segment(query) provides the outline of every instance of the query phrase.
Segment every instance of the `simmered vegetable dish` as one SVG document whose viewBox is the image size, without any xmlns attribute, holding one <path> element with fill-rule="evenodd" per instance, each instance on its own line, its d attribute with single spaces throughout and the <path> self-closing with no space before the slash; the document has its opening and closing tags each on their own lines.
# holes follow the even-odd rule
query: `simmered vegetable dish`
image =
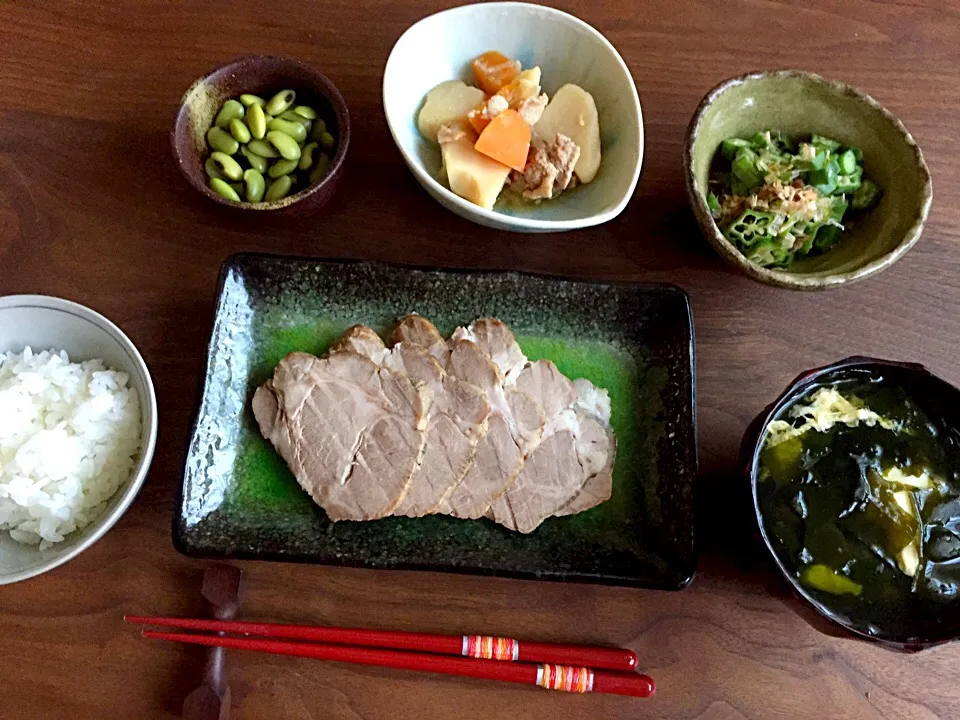
<svg viewBox="0 0 960 720">
<path fill-rule="evenodd" d="M 417 125 L 424 139 L 441 147 L 444 174 L 451 191 L 483 208 L 492 208 L 505 188 L 519 199 L 536 203 L 555 198 L 579 184 L 589 184 L 597 174 L 602 159 L 598 110 L 592 94 L 574 84 L 565 84 L 550 98 L 542 92 L 540 67 L 522 69 L 520 63 L 496 51 L 489 51 L 474 59 L 471 65 L 475 86 L 456 80 L 440 83 L 428 93 L 418 114 Z"/>
<path fill-rule="evenodd" d="M 711 178 L 707 204 L 721 231 L 751 262 L 764 267 L 787 267 L 799 258 L 829 251 L 841 240 L 843 231 L 856 220 L 855 213 L 868 211 L 878 203 L 882 194 L 880 188 L 864 176 L 861 150 L 815 134 L 807 140 L 794 142 L 775 132 L 765 130 L 748 139 L 730 138 L 722 142 Z"/>
<path fill-rule="evenodd" d="M 786 409 L 768 426 L 760 458 L 758 498 L 765 528 L 778 556 L 813 596 L 831 611 L 859 624 L 869 633 L 899 633 L 910 618 L 939 615 L 928 609 L 956 599 L 960 583 L 960 437 L 954 430 L 941 427 L 939 419 L 927 416 L 903 388 L 883 377 L 861 377 L 814 390 Z"/>
</svg>

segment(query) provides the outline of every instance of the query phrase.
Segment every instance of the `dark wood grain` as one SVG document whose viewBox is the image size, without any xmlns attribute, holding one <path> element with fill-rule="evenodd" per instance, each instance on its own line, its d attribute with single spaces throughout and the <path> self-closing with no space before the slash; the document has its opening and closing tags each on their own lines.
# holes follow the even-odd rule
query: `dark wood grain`
<svg viewBox="0 0 960 720">
<path fill-rule="evenodd" d="M 643 104 L 648 152 L 636 197 L 620 219 L 593 230 L 562 235 L 525 236 L 486 231 L 447 213 L 414 183 L 392 143 L 380 109 L 382 68 L 392 44 L 410 23 L 447 4 L 441 1 L 338 0 L 296 3 L 38 0 L 0 3 L 0 293 L 35 292 L 68 297 L 100 310 L 127 330 L 155 374 L 162 422 L 155 464 L 141 496 L 113 531 L 80 558 L 45 576 L 0 590 L 0 718 L 174 718 L 202 672 L 204 652 L 143 641 L 120 621 L 123 614 L 202 614 L 202 563 L 178 556 L 171 545 L 170 520 L 198 384 L 219 263 L 239 249 L 678 283 L 691 294 L 696 322 L 701 464 L 700 574 L 692 588 L 677 594 L 412 573 L 386 573 L 249 562 L 245 617 L 448 633 L 472 629 L 552 641 L 629 644 L 661 688 L 653 700 L 561 696 L 523 688 L 236 653 L 229 660 L 235 717 L 244 720 L 524 718 L 955 718 L 960 714 L 959 645 L 908 656 L 816 633 L 783 602 L 780 586 L 749 537 L 749 522 L 730 499 L 737 446 L 748 421 L 800 371 L 856 352 L 923 362 L 952 382 L 960 382 L 956 353 L 960 332 L 960 124 L 960 5 L 932 0 L 818 2 L 566 0 L 559 5 L 587 19 L 612 40 L 632 69 Z M 771 67 L 803 67 L 863 88 L 900 117 L 922 146 L 933 174 L 936 200 L 920 244 L 891 270 L 858 286 L 810 296 L 766 288 L 731 272 L 708 248 L 686 207 L 680 159 L 685 127 L 702 94 L 724 77 Z M 353 114 L 354 130 L 345 183 L 328 211 L 306 224 L 282 228 L 225 213 L 190 189 L 171 165 L 167 137 L 180 96 L 195 78 L 235 55 L 282 52 L 314 64 L 338 84 Z"/>
</svg>

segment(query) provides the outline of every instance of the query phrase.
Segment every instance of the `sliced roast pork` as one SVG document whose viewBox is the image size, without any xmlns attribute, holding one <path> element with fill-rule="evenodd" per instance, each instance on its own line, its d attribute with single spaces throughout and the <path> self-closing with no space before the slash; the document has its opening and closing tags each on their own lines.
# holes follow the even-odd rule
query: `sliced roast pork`
<svg viewBox="0 0 960 720">
<path fill-rule="evenodd" d="M 505 392 L 498 369 L 476 344 L 468 340 L 455 340 L 450 343 L 450 353 L 447 368 L 451 375 L 480 388 L 485 394 L 490 406 L 487 434 L 478 446 L 473 465 L 464 479 L 438 511 L 465 519 L 482 518 L 492 503 L 514 482 L 522 467 L 526 448 L 535 444 L 539 439 L 544 420 L 542 410 L 532 398 L 516 391 Z"/>
<path fill-rule="evenodd" d="M 545 411 L 546 423 L 541 441 L 528 455 L 523 469 L 517 479 L 491 507 L 486 516 L 509 528 L 524 533 L 530 532 L 550 516 L 576 513 L 590 508 L 608 499 L 612 490 L 612 468 L 615 446 L 609 423 L 609 397 L 587 380 L 570 381 L 548 359 L 525 364 L 516 376 L 515 387 L 538 401 Z"/>
<path fill-rule="evenodd" d="M 471 328 L 458 328 L 449 341 L 445 342 L 436 327 L 420 315 L 408 315 L 398 322 L 390 338 L 393 343 L 416 343 L 425 348 L 443 363 L 449 375 L 479 388 L 484 392 L 490 407 L 486 434 L 478 445 L 473 464 L 462 481 L 436 511 L 465 519 L 476 519 L 484 516 L 493 502 L 517 477 L 522 467 L 525 453 L 539 442 L 545 419 L 539 403 L 517 389 L 504 387 L 504 378 L 498 366 L 472 339 L 495 342 L 496 349 L 506 351 L 513 340 L 512 332 L 507 340 L 495 338 L 495 326 L 484 324 L 477 334 Z M 498 359 L 509 356 L 509 352 L 498 352 Z"/>
<path fill-rule="evenodd" d="M 349 351 L 367 357 L 377 364 L 381 364 L 388 351 L 381 337 L 371 328 L 365 325 L 359 324 L 348 328 L 331 348 L 330 353 Z"/>
<path fill-rule="evenodd" d="M 506 324 L 496 318 L 483 318 L 475 320 L 469 327 L 458 327 L 451 336 L 452 341 L 466 339 L 473 342 L 490 358 L 500 371 L 505 386 L 511 385 L 528 360 L 519 346 L 513 333 Z"/>
<path fill-rule="evenodd" d="M 512 530 L 529 533 L 551 515 L 568 515 L 588 509 L 610 498 L 616 443 L 610 424 L 609 395 L 585 379 L 570 382 L 550 360 L 528 361 L 510 329 L 499 320 L 485 317 L 455 331 L 447 342 L 432 323 L 419 315 L 407 315 L 394 327 L 389 348 L 369 326 L 357 325 L 346 332 L 324 359 L 294 352 L 278 365 L 273 379 L 257 391 L 253 409 L 264 436 L 271 440 L 305 489 L 335 519 L 366 520 L 392 514 L 416 517 L 436 512 L 472 519 L 486 516 Z"/>
<path fill-rule="evenodd" d="M 426 349 L 445 367 L 448 355 L 446 342 L 433 323 L 419 315 L 409 314 L 400 319 L 396 324 L 389 338 L 390 344 L 394 345 L 403 342 L 420 346 Z"/>
<path fill-rule="evenodd" d="M 404 374 L 431 391 L 432 401 L 426 427 L 426 444 L 419 470 L 415 474 L 406 497 L 392 513 L 399 516 L 419 517 L 434 512 L 462 481 L 473 463 L 478 444 L 486 434 L 489 405 L 483 392 L 476 386 L 448 375 L 425 347 L 403 341 L 388 350 L 377 333 L 367 326 L 351 327 L 334 348 L 348 348 L 395 372 Z"/>
<path fill-rule="evenodd" d="M 304 353 L 291 353 L 279 363 L 272 379 L 255 391 L 253 411 L 264 437 L 270 440 L 300 483 L 332 520 L 371 520 L 391 514 L 403 501 L 422 460 L 431 395 L 429 389 L 411 380 L 408 376 L 377 365 L 367 357 L 344 350 L 320 359 Z"/>
<path fill-rule="evenodd" d="M 526 533 L 530 532 L 573 498 L 586 481 L 577 456 L 575 431 L 560 419 L 560 413 L 575 400 L 576 394 L 572 382 L 558 371 L 553 363 L 542 360 L 526 365 L 516 377 L 516 386 L 532 394 L 546 411 L 546 425 L 541 440 L 531 451 L 517 480 L 491 506 L 487 516 L 510 529 Z"/>
<path fill-rule="evenodd" d="M 578 493 L 562 508 L 554 514 L 561 516 L 582 512 L 608 500 L 612 496 L 613 480 L 613 468 L 616 452 L 616 439 L 610 424 L 611 409 L 609 396 L 606 390 L 598 388 L 586 379 L 578 379 L 573 382 L 578 395 L 573 407 L 578 420 L 577 443 L 578 457 L 588 479 Z"/>
</svg>

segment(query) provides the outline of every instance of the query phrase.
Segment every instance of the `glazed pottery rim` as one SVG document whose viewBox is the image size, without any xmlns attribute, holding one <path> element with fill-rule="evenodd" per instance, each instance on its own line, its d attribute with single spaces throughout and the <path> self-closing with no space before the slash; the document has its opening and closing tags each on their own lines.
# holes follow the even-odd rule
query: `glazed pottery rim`
<svg viewBox="0 0 960 720">
<path fill-rule="evenodd" d="M 473 222 L 475 217 L 507 226 L 512 230 L 562 231 L 580 229 L 599 225 L 614 219 L 624 211 L 634 195 L 642 169 L 645 145 L 644 123 L 640 98 L 630 69 L 617 49 L 599 30 L 580 18 L 562 10 L 548 6 L 510 0 L 499 2 L 477 3 L 457 6 L 436 12 L 420 19 L 403 32 L 392 47 L 384 69 L 384 80 L 381 98 L 385 117 L 393 140 L 411 171 L 420 183 L 427 185 L 467 215 Z M 477 12 L 481 8 L 491 11 L 501 10 L 534 11 L 560 18 L 599 41 L 615 60 L 627 81 L 630 91 L 630 97 L 637 113 L 638 155 L 630 180 L 616 204 L 604 210 L 574 219 L 560 220 L 539 219 L 506 214 L 490 209 L 483 208 L 461 197 L 439 182 L 423 167 L 415 155 L 407 149 L 401 141 L 387 107 L 386 80 L 396 56 L 397 47 L 406 36 L 422 24 L 440 15 Z"/>
<path fill-rule="evenodd" d="M 909 373 L 922 373 L 950 386 L 954 386 L 921 364 L 855 355 L 824 366 L 805 371 L 789 383 L 781 394 L 759 414 L 755 422 L 756 437 L 751 435 L 752 428 L 748 428 L 747 435 L 752 444 L 748 456 L 742 457 L 746 462 L 745 472 L 750 482 L 754 516 L 765 546 L 783 578 L 797 596 L 820 617 L 855 638 L 880 644 L 889 648 L 905 651 L 917 651 L 957 641 L 960 637 L 944 637 L 932 641 L 916 638 L 898 639 L 870 634 L 833 616 L 821 607 L 825 605 L 811 595 L 796 577 L 792 575 L 774 547 L 767 531 L 759 501 L 758 488 L 759 481 L 758 472 L 759 459 L 768 426 L 778 414 L 798 400 L 826 374 L 874 366 L 888 367 Z"/>
<path fill-rule="evenodd" d="M 171 133 L 171 144 L 175 160 L 181 172 L 191 185 L 205 196 L 223 206 L 235 209 L 264 212 L 279 210 L 294 205 L 317 192 L 333 180 L 341 170 L 350 143 L 351 127 L 348 107 L 338 88 L 325 74 L 304 62 L 285 55 L 242 55 L 214 68 L 198 79 L 186 90 L 180 101 Z M 181 153 L 177 145 L 178 128 L 182 122 L 186 125 L 188 118 L 184 117 L 188 110 L 188 100 L 200 87 L 209 82 L 213 75 L 229 70 L 235 66 L 250 63 L 257 65 L 266 61 L 272 61 L 288 67 L 298 67 L 310 76 L 315 90 L 329 101 L 337 117 L 339 134 L 336 151 L 326 175 L 320 182 L 314 183 L 294 194 L 277 200 L 257 203 L 230 201 L 213 192 L 207 185 L 199 182 L 184 169 Z"/>
<path fill-rule="evenodd" d="M 172 542 L 178 553 L 190 558 L 229 560 L 260 560 L 304 564 L 314 564 L 307 556 L 255 551 L 214 551 L 193 549 L 183 535 L 182 512 L 188 484 L 184 481 L 191 447 L 201 423 L 203 406 L 213 354 L 212 350 L 220 314 L 219 301 L 222 296 L 229 271 L 243 260 L 292 261 L 321 264 L 366 265 L 405 271 L 438 272 L 451 274 L 492 276 L 510 274 L 537 279 L 575 282 L 588 284 L 657 289 L 676 295 L 683 301 L 686 319 L 688 362 L 681 364 L 689 377 L 689 456 L 686 460 L 691 471 L 690 538 L 688 553 L 677 564 L 683 566 L 675 584 L 661 586 L 640 584 L 630 577 L 572 575 L 559 577 L 532 572 L 473 569 L 466 573 L 454 565 L 429 566 L 401 564 L 388 568 L 360 563 L 321 564 L 330 567 L 347 567 L 377 571 L 432 572 L 536 581 L 565 582 L 676 591 L 685 590 L 695 580 L 699 558 L 695 504 L 695 479 L 700 471 L 699 448 L 696 363 L 696 336 L 692 305 L 687 291 L 676 283 L 653 281 L 607 280 L 525 271 L 512 268 L 494 268 L 445 267 L 434 265 L 415 265 L 396 262 L 321 256 L 300 256 L 281 253 L 254 251 L 237 251 L 225 258 L 218 271 L 213 314 L 205 343 L 203 370 L 196 394 L 196 410 L 185 442 L 184 471 L 178 484 L 172 521 Z"/>
<path fill-rule="evenodd" d="M 154 384 L 147 364 L 133 342 L 116 324 L 100 313 L 82 304 L 60 297 L 35 294 L 0 295 L 0 310 L 5 309 L 28 307 L 45 310 L 64 311 L 94 324 L 114 339 L 137 368 L 143 387 L 145 397 L 141 399 L 141 425 L 146 431 L 146 436 L 141 438 L 141 445 L 136 465 L 127 481 L 117 492 L 120 496 L 116 506 L 110 511 L 105 511 L 88 526 L 94 528 L 83 541 L 48 560 L 36 564 L 24 570 L 0 577 L 0 585 L 17 583 L 46 573 L 69 562 L 94 545 L 116 525 L 138 496 L 148 476 L 154 457 L 159 428 L 158 403 Z"/>
<path fill-rule="evenodd" d="M 684 145 L 683 160 L 687 193 L 695 215 L 707 239 L 725 260 L 753 279 L 777 287 L 800 290 L 825 290 L 865 279 L 891 266 L 911 249 L 919 239 L 932 204 L 933 194 L 931 174 L 918 144 L 900 120 L 870 95 L 841 81 L 830 80 L 816 73 L 794 69 L 783 69 L 768 71 L 755 71 L 724 80 L 709 90 L 699 104 L 689 124 Z M 852 271 L 813 278 L 802 277 L 789 272 L 764 268 L 750 262 L 718 229 L 694 173 L 694 147 L 699 136 L 704 116 L 715 100 L 729 89 L 749 82 L 771 78 L 804 79 L 850 96 L 865 104 L 884 118 L 912 151 L 917 168 L 923 179 L 922 200 L 917 216 L 897 246 L 884 255 Z"/>
</svg>

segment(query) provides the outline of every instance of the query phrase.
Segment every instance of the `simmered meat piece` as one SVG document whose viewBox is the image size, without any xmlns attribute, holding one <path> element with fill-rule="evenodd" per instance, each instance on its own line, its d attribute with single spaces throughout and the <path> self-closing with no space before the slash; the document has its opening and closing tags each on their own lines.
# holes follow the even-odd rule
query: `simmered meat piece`
<svg viewBox="0 0 960 720">
<path fill-rule="evenodd" d="M 550 199 L 571 186 L 574 170 L 580 155 L 580 147 L 566 135 L 558 134 L 553 143 L 549 145 L 539 138 L 535 137 L 531 144 L 527 162 L 523 171 L 513 171 L 509 178 L 509 184 L 512 190 L 531 200 Z"/>
<path fill-rule="evenodd" d="M 425 348 L 418 345 L 402 342 L 387 350 L 374 330 L 356 325 L 341 339 L 337 346 L 355 348 L 384 367 L 407 376 L 430 390 L 432 401 L 426 425 L 426 443 L 421 464 L 411 483 L 407 496 L 392 513 L 401 516 L 418 517 L 434 512 L 461 482 L 473 463 L 477 445 L 486 433 L 489 405 L 483 392 L 477 387 L 447 374 Z"/>
<path fill-rule="evenodd" d="M 300 484 L 327 513 L 332 520 L 367 520 L 383 517 L 394 511 L 406 497 L 412 478 L 418 470 L 425 445 L 431 392 L 405 375 L 379 366 L 368 358 L 346 350 L 321 359 L 302 353 L 291 353 L 279 363 L 272 379 L 255 391 L 253 410 L 261 431 L 287 463 Z"/>
<path fill-rule="evenodd" d="M 539 121 L 548 103 L 548 97 L 545 93 L 536 96 L 528 98 L 522 101 L 517 108 L 518 112 L 525 122 L 532 127 Z"/>
</svg>

